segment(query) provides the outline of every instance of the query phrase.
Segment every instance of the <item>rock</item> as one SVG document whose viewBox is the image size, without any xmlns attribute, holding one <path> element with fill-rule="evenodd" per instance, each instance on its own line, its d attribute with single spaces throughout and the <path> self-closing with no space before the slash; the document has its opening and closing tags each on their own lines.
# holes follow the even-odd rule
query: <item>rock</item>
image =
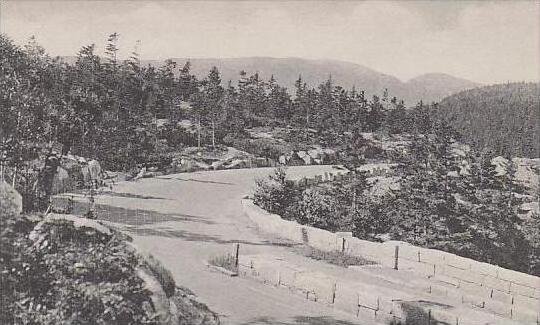
<svg viewBox="0 0 540 325">
<path fill-rule="evenodd" d="M 92 180 L 100 181 L 102 177 L 102 173 L 100 163 L 96 160 L 90 160 L 88 163 L 88 168 L 90 176 Z"/>
<path fill-rule="evenodd" d="M 19 214 L 22 212 L 22 196 L 9 184 L 4 181 L 0 181 L 0 212 L 12 213 Z"/>
<path fill-rule="evenodd" d="M 158 280 L 149 272 L 143 268 L 138 267 L 136 271 L 139 278 L 143 280 L 145 289 L 151 293 L 150 299 L 151 298 L 157 318 L 158 324 L 163 325 L 170 324 L 170 320 L 171 316 L 170 311 L 170 302 L 165 293 Z"/>
<path fill-rule="evenodd" d="M 227 164 L 225 168 L 229 169 L 240 168 L 248 168 L 249 166 L 249 162 L 245 160 L 241 159 L 233 159 L 228 165 Z"/>
<path fill-rule="evenodd" d="M 88 167 L 89 166 L 81 166 L 80 170 L 83 176 L 84 183 L 88 183 L 91 180 L 90 171 Z"/>
<path fill-rule="evenodd" d="M 305 151 L 298 151 L 298 153 L 297 154 L 300 159 L 303 160 L 304 164 L 307 165 L 311 165 L 312 163 L 312 157 Z"/>
<path fill-rule="evenodd" d="M 495 170 L 497 174 L 497 176 L 502 176 L 506 174 L 507 168 L 509 163 L 508 159 L 505 158 L 500 156 L 497 156 L 491 160 L 491 164 L 495 167 Z"/>
<path fill-rule="evenodd" d="M 137 175 L 136 175 L 134 179 L 136 180 L 144 177 L 144 176 L 146 172 L 146 167 L 142 167 L 139 171 Z"/>
<path fill-rule="evenodd" d="M 286 156 L 285 155 L 281 155 L 279 158 L 279 163 L 283 165 L 286 165 L 288 160 Z"/>
<path fill-rule="evenodd" d="M 58 167 L 56 174 L 54 176 L 52 184 L 52 193 L 59 193 L 63 192 L 67 190 L 71 190 L 71 182 L 70 177 L 68 171 L 61 167 Z"/>
</svg>

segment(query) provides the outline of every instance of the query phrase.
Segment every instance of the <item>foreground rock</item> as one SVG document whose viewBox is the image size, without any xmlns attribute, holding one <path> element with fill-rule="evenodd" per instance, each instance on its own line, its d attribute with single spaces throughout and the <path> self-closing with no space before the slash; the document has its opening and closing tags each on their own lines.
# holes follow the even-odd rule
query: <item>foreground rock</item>
<svg viewBox="0 0 540 325">
<path fill-rule="evenodd" d="M 172 276 L 156 259 L 138 252 L 129 237 L 97 221 L 66 214 L 49 214 L 44 217 L 34 216 L 30 218 L 23 216 L 17 219 L 3 214 L 0 220 L 5 231 L 1 241 L 2 247 L 10 247 L 10 255 L 1 255 L 0 272 L 3 287 L 2 294 L 3 307 L 0 313 L 0 323 L 58 324 L 63 323 L 145 324 L 166 325 L 189 324 L 219 324 L 216 314 L 186 299 L 186 303 L 194 308 L 181 314 L 183 295 L 178 292 Z M 203 323 L 189 315 L 207 314 Z M 188 319 L 187 323 L 179 321 L 184 318 Z"/>
</svg>

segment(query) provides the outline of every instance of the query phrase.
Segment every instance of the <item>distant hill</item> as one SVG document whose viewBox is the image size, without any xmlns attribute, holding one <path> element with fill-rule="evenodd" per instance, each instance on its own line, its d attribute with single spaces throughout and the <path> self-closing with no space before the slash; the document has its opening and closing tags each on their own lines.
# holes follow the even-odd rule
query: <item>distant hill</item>
<svg viewBox="0 0 540 325">
<path fill-rule="evenodd" d="M 450 122 L 464 137 L 463 141 L 468 142 L 481 150 L 489 150 L 497 155 L 535 158 L 540 157 L 540 83 L 510 83 L 488 86 L 464 91 L 447 97 L 441 101 L 438 115 Z"/>
<path fill-rule="evenodd" d="M 333 60 L 314 60 L 295 58 L 250 57 L 246 58 L 231 58 L 221 59 L 217 58 L 199 59 L 173 58 L 180 69 L 189 60 L 192 65 L 192 72 L 199 78 L 204 78 L 213 66 L 219 67 L 224 84 L 230 80 L 235 84 L 239 78 L 239 72 L 243 70 L 250 74 L 257 72 L 264 79 L 269 79 L 273 74 L 279 84 L 288 88 L 291 94 L 294 90 L 294 84 L 299 75 L 311 87 L 317 86 L 331 76 L 336 84 L 349 89 L 356 85 L 357 90 L 364 90 L 368 96 L 377 95 L 381 96 L 386 87 L 390 95 L 405 100 L 406 106 L 413 106 L 421 100 L 425 103 L 436 102 L 447 96 L 460 91 L 480 86 L 480 84 L 448 75 L 439 73 L 424 74 L 404 82 L 393 76 L 385 74 L 355 63 Z M 163 60 L 143 60 L 141 64 L 159 66 L 163 64 Z M 64 57 L 65 62 L 75 63 L 75 57 Z"/>
<path fill-rule="evenodd" d="M 429 73 L 413 78 L 406 82 L 406 89 L 411 92 L 405 95 L 405 97 L 422 99 L 429 104 L 432 101 L 438 101 L 448 96 L 461 91 L 478 87 L 480 84 L 464 79 L 454 77 L 450 75 L 441 73 Z"/>
<path fill-rule="evenodd" d="M 263 79 L 269 79 L 273 74 L 280 85 L 287 87 L 290 93 L 294 93 L 294 83 L 301 74 L 303 79 L 310 87 L 315 87 L 327 80 L 330 75 L 336 84 L 350 90 L 354 85 L 357 90 L 364 90 L 368 96 L 376 95 L 381 96 L 386 87 L 390 95 L 404 100 L 407 106 L 413 106 L 421 100 L 425 103 L 437 102 L 447 96 L 463 90 L 474 88 L 481 84 L 464 79 L 458 78 L 442 73 L 432 73 L 424 74 L 404 82 L 393 76 L 382 73 L 355 63 L 333 60 L 314 60 L 294 58 L 249 57 L 245 58 L 220 59 L 216 58 L 201 59 L 171 58 L 180 69 L 189 60 L 191 64 L 191 71 L 199 78 L 204 78 L 214 65 L 219 69 L 224 84 L 231 80 L 235 85 L 239 78 L 241 70 L 247 71 L 248 75 L 258 72 Z M 164 60 L 141 60 L 142 65 L 162 66 Z M 67 63 L 75 63 L 76 57 L 62 57 Z"/>
<path fill-rule="evenodd" d="M 238 80 L 240 71 L 244 70 L 249 74 L 258 72 L 262 78 L 267 79 L 273 74 L 278 83 L 293 91 L 295 82 L 300 74 L 308 86 L 317 86 L 331 76 L 335 83 L 349 89 L 355 86 L 359 90 L 365 90 L 369 96 L 376 94 L 380 96 L 386 87 L 391 95 L 405 100 L 407 106 L 412 106 L 421 100 L 427 103 L 440 100 L 446 96 L 459 91 L 480 86 L 477 83 L 443 74 L 428 74 L 419 76 L 407 82 L 403 82 L 397 78 L 354 63 L 334 60 L 313 60 L 294 58 L 249 57 L 245 58 L 220 59 L 216 58 L 200 59 L 189 59 L 192 65 L 192 71 L 198 77 L 206 76 L 211 67 L 216 66 L 220 71 L 224 82 L 230 80 L 234 83 Z M 184 65 L 188 58 L 172 58 L 180 67 Z M 160 65 L 163 61 L 143 61 L 155 65 Z"/>
</svg>

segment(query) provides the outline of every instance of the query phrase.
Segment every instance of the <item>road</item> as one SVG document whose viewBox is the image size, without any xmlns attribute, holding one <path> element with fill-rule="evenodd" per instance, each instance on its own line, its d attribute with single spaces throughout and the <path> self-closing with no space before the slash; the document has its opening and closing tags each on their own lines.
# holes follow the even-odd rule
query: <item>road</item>
<svg viewBox="0 0 540 325">
<path fill-rule="evenodd" d="M 117 184 L 110 193 L 102 193 L 96 197 L 98 218 L 112 222 L 129 233 L 140 248 L 153 254 L 172 272 L 177 284 L 188 288 L 194 292 L 200 301 L 219 314 L 223 324 L 318 324 L 359 324 L 358 319 L 335 310 L 330 306 L 309 301 L 298 295 L 292 294 L 286 289 L 269 286 L 250 279 L 229 277 L 209 270 L 205 264 L 212 257 L 233 252 L 235 243 L 241 243 L 240 254 L 269 254 L 273 256 L 293 257 L 296 261 L 304 259 L 309 263 L 308 259 L 297 255 L 292 248 L 283 245 L 267 235 L 258 232 L 243 213 L 240 202 L 242 197 L 252 192 L 255 179 L 266 176 L 273 171 L 269 168 L 260 168 L 175 174 Z M 288 177 L 309 176 L 332 170 L 331 166 L 289 167 Z M 363 320 L 360 324 L 372 324 Z"/>
</svg>

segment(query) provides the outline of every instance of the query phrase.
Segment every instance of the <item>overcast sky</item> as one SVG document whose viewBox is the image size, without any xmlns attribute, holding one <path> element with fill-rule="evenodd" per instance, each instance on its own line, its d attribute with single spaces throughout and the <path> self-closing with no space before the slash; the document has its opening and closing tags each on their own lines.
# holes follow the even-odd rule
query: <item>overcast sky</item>
<svg viewBox="0 0 540 325">
<path fill-rule="evenodd" d="M 141 58 L 162 59 L 172 57 L 236 57 L 255 56 L 321 58 L 351 61 L 405 80 L 424 73 L 441 72 L 484 83 L 540 79 L 540 1 L 485 1 L 481 2 L 461 1 L 339 1 L 331 2 L 285 1 L 277 2 L 249 1 L 191 2 L 169 1 L 1 1 L 0 30 L 21 45 L 33 34 L 51 55 L 75 55 L 81 46 L 95 43 L 102 50 L 108 34 L 117 31 L 121 36 L 119 44 L 124 54 L 131 52 L 139 39 Z"/>
</svg>

